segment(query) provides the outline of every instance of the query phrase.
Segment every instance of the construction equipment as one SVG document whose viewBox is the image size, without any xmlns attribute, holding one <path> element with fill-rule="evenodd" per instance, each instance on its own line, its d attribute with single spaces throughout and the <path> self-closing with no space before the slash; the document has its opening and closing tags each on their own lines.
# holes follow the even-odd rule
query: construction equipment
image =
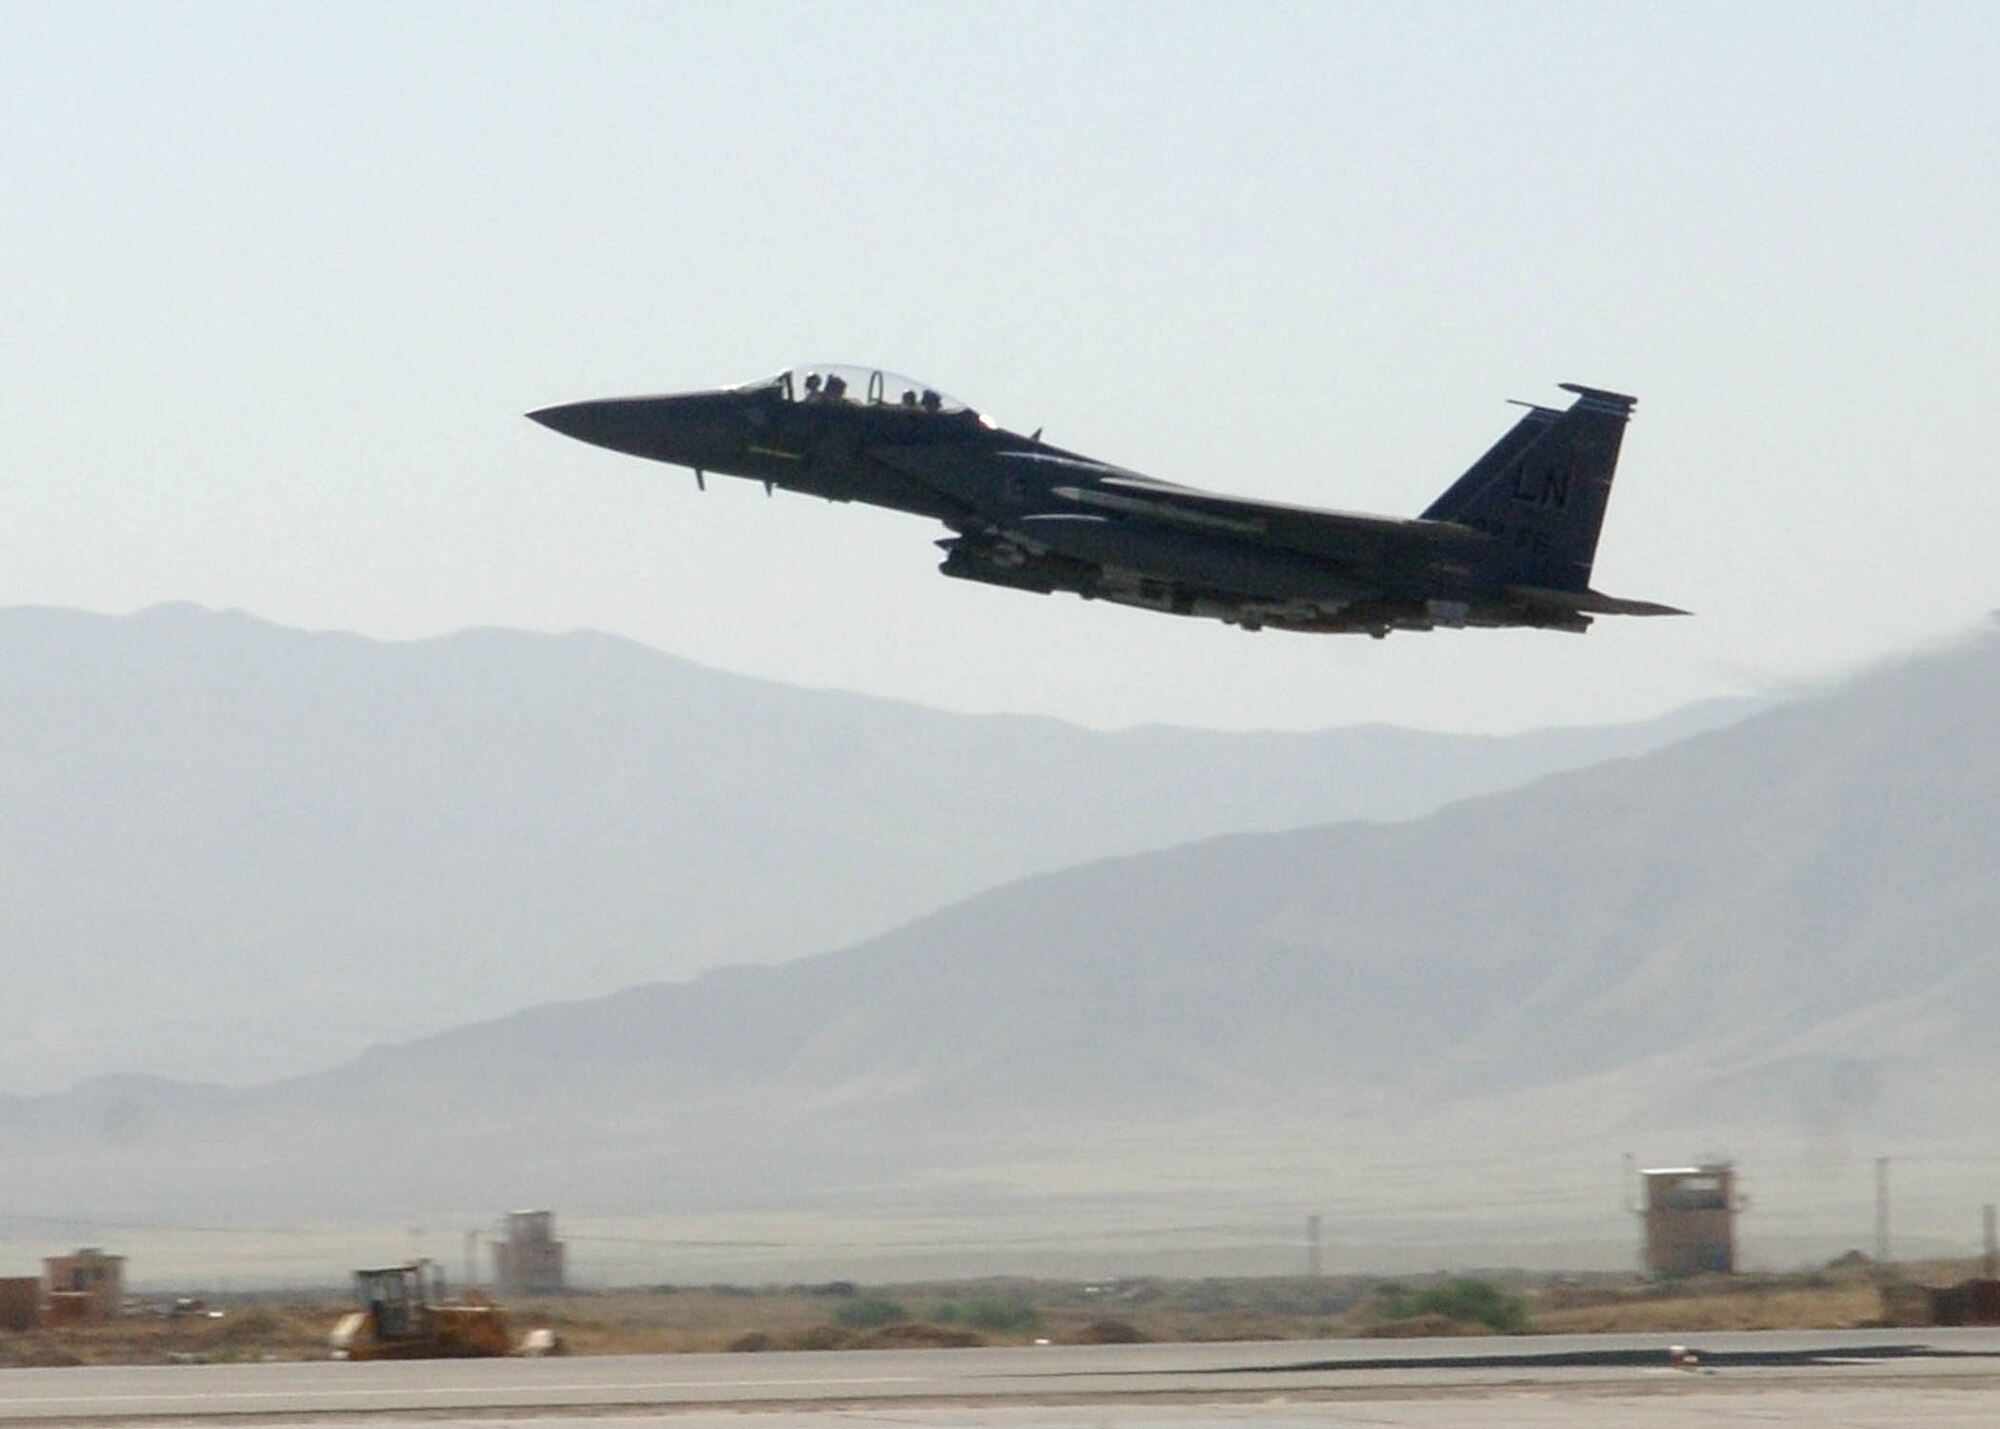
<svg viewBox="0 0 2000 1429">
<path fill-rule="evenodd" d="M 394 1266 L 355 1271 L 357 1309 L 343 1316 L 329 1337 L 333 1358 L 359 1360 L 505 1356 L 517 1352 L 511 1342 L 505 1316 L 501 1309 L 475 1292 L 447 1301 L 442 1269 L 426 1258 Z"/>
</svg>

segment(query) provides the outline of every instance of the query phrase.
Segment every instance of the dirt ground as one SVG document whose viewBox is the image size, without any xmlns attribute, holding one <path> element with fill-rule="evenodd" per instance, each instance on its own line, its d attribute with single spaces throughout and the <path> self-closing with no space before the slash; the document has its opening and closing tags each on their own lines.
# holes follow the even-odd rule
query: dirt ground
<svg viewBox="0 0 2000 1429">
<path fill-rule="evenodd" d="M 546 1326 L 575 1354 L 673 1353 L 992 1344 L 1242 1340 L 1493 1333 L 1493 1326 L 1408 1310 L 1427 1280 L 1295 1279 L 1136 1280 L 1094 1285 L 1016 1279 L 894 1286 L 659 1287 L 517 1301 L 506 1307 L 514 1333 Z M 1873 1266 L 1851 1262 L 1810 1273 L 1660 1284 L 1624 1274 L 1570 1277 L 1484 1276 L 1524 1315 L 1527 1333 L 1848 1329 L 1884 1323 L 1884 1301 Z M 281 1302 L 213 1303 L 222 1316 L 170 1318 L 140 1311 L 108 1324 L 0 1333 L 0 1366 L 323 1359 L 329 1330 L 348 1306 L 330 1298 Z M 1974 1271 L 1966 1266 L 1900 1267 L 1900 1281 L 1946 1285 Z"/>
</svg>

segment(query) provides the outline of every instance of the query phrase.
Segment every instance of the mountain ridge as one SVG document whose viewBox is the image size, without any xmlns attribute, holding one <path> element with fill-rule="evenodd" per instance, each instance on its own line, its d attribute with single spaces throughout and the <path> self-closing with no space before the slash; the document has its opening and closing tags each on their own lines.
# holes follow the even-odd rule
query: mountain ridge
<svg viewBox="0 0 2000 1429">
<path fill-rule="evenodd" d="M 0 946 L 0 1086 L 47 1089 L 95 1072 L 123 1069 L 241 1082 L 327 1065 L 356 1050 L 573 992 L 599 992 L 713 965 L 789 959 L 840 946 L 1021 874 L 1229 829 L 1409 815 L 1450 797 L 1653 744 L 1738 711 L 1717 705 L 1637 727 L 1490 738 L 1383 730 L 1231 734 L 1184 730 L 1086 731 L 1043 716 L 948 715 L 910 704 L 717 672 L 615 636 L 477 630 L 408 643 L 290 629 L 182 603 L 118 618 L 36 607 L 0 611 Z"/>
<path fill-rule="evenodd" d="M 1987 634 L 1665 748 L 1449 805 L 1416 820 L 1231 835 L 1029 875 L 837 950 L 783 965 L 739 967 L 536 1009 L 377 1049 L 317 1075 L 215 1097 L 116 1086 L 36 1102 L 0 1101 L 0 1192 L 105 1199 L 125 1183 L 191 1215 L 277 1206 L 399 1216 L 443 1214 L 508 1189 L 580 1215 L 858 1214 L 866 1206 L 995 1225 L 1056 1216 L 1100 1223 L 1327 1203 L 1386 1239 L 1459 1235 L 1487 1248 L 1616 1241 L 1615 1156 L 1636 1146 L 1680 1160 L 1723 1148 L 1752 1166 L 1765 1226 L 1807 1239 L 1839 1233 L 1843 1181 L 1894 1154 L 1909 1227 L 1941 1227 L 1976 1198 L 1994 1160 L 1984 1128 L 2000 1052 L 1987 1032 L 2000 1005 L 1995 959 L 2000 756 L 1982 722 L 2000 688 L 2000 636 Z M 391 1182 L 348 1185 L 341 1169 L 374 1154 L 403 1168 Z"/>
</svg>

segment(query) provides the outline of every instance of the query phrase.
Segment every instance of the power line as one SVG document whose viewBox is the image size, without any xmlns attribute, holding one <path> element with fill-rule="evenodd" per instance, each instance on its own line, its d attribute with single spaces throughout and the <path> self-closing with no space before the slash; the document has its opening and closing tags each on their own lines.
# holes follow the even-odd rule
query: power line
<svg viewBox="0 0 2000 1429">
<path fill-rule="evenodd" d="M 325 1227 L 277 1226 L 224 1226 L 174 1222 L 126 1220 L 88 1216 L 0 1212 L 0 1222 L 24 1226 L 187 1234 L 285 1236 L 333 1236 L 363 1234 L 368 1232 Z"/>
</svg>

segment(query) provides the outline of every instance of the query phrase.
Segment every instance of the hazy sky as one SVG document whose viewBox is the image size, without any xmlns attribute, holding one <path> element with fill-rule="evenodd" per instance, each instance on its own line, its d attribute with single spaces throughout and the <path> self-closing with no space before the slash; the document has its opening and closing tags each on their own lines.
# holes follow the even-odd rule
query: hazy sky
<svg viewBox="0 0 2000 1429">
<path fill-rule="evenodd" d="M 0 4 L 0 289 L 0 600 L 121 611 L 184 598 L 297 624 L 405 638 L 479 624 L 613 630 L 712 665 L 962 708 L 1046 711 L 1086 722 L 1310 727 L 1374 719 L 1461 730 L 1638 716 L 1702 695 L 1813 676 L 1973 623 L 1999 601 L 1994 441 L 2000 357 L 2000 9 L 1988 5 L 564 4 Z M 1512 419 L 1505 397 L 1554 400 L 1564 379 L 1640 395 L 1596 567 L 1601 589 L 1693 607 L 1693 621 L 1602 620 L 1591 635 L 1459 631 L 1368 640 L 1261 633 L 942 580 L 929 523 L 716 481 L 582 447 L 522 420 L 524 410 L 575 397 L 720 385 L 816 358 L 873 363 L 921 376 L 1023 431 L 1165 478 L 1282 500 L 1413 515 Z"/>
</svg>

